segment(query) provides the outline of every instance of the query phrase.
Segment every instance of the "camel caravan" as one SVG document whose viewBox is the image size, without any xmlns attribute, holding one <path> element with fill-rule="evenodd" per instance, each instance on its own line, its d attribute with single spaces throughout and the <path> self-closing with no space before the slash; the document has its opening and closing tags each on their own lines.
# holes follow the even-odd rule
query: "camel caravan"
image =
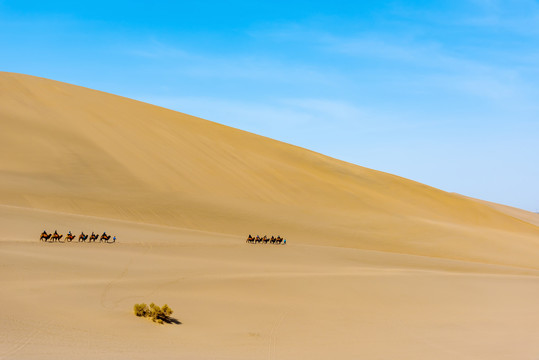
<svg viewBox="0 0 539 360">
<path fill-rule="evenodd" d="M 262 238 L 258 235 L 256 235 L 256 237 L 249 235 L 246 241 L 246 243 L 259 244 L 269 244 L 267 243 L 273 244 L 286 245 L 286 239 L 283 238 L 279 236 L 276 237 L 272 236 L 269 239 L 265 234 Z"/>
<path fill-rule="evenodd" d="M 116 236 L 107 235 L 105 231 L 102 235 L 96 234 L 93 231 L 92 234 L 85 234 L 82 231 L 78 238 L 78 242 L 86 242 L 87 239 L 89 243 L 98 241 L 101 243 L 114 243 L 116 240 Z M 68 242 L 72 242 L 76 237 L 76 235 L 73 235 L 70 230 L 62 241 L 63 234 L 59 234 L 55 229 L 54 233 L 48 233 L 44 230 L 39 238 L 43 242 L 59 242 L 63 243 L 67 241 Z"/>
</svg>

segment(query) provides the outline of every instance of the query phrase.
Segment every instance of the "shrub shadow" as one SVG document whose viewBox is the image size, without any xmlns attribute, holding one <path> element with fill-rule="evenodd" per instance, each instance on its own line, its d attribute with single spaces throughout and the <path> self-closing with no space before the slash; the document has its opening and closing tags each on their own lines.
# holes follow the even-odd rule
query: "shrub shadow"
<svg viewBox="0 0 539 360">
<path fill-rule="evenodd" d="M 183 324 L 177 319 L 172 317 L 170 317 L 166 319 L 163 319 L 163 323 L 164 322 L 168 324 L 172 324 L 179 325 Z"/>
</svg>

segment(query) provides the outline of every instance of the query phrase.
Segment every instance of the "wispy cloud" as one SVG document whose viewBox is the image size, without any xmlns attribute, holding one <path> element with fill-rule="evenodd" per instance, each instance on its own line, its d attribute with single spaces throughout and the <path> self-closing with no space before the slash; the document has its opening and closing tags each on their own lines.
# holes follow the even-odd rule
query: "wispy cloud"
<svg viewBox="0 0 539 360">
<path fill-rule="evenodd" d="M 141 57 L 151 61 L 150 67 L 164 69 L 172 76 L 178 76 L 203 79 L 228 80 L 242 80 L 261 81 L 275 83 L 316 84 L 320 86 L 334 85 L 338 82 L 342 83 L 347 80 L 337 72 L 330 71 L 314 64 L 310 65 L 304 63 L 296 64 L 281 60 L 276 56 L 261 52 L 251 52 L 245 51 L 227 55 L 210 49 L 203 51 L 190 49 L 180 44 L 174 45 L 152 39 L 146 42 L 125 47 L 123 51 L 128 56 Z"/>
<path fill-rule="evenodd" d="M 123 46 L 123 51 L 127 54 L 131 56 L 146 58 L 151 59 L 165 59 L 169 60 L 176 59 L 196 59 L 197 57 L 193 54 L 180 48 L 169 45 L 156 39 L 149 39 L 143 46 L 137 45 L 127 47 Z"/>
<path fill-rule="evenodd" d="M 471 2 L 476 5 L 479 11 L 477 11 L 473 14 L 463 17 L 459 24 L 464 25 L 488 28 L 492 30 L 500 30 L 507 31 L 523 35 L 530 35 L 535 36 L 539 34 L 539 2 L 532 0 L 518 0 L 512 1 L 490 0 L 475 0 Z"/>
<path fill-rule="evenodd" d="M 385 72 L 379 72 L 380 80 L 396 74 L 406 82 L 412 82 L 415 87 L 419 84 L 426 89 L 442 88 L 446 90 L 452 90 L 471 96 L 498 101 L 502 99 L 509 100 L 519 98 L 527 98 L 529 93 L 535 88 L 535 79 L 529 79 L 526 66 L 520 61 L 529 61 L 529 56 L 539 56 L 539 52 L 533 48 L 520 54 L 514 53 L 506 54 L 502 48 L 496 52 L 490 51 L 491 55 L 496 56 L 496 60 L 485 58 L 480 50 L 464 53 L 461 49 L 439 41 L 417 39 L 389 37 L 382 34 L 361 34 L 351 37 L 343 37 L 325 34 L 319 37 L 319 46 L 322 51 L 333 54 L 337 53 L 343 56 L 359 59 L 358 67 L 364 66 L 376 69 L 378 62 L 384 62 Z"/>
</svg>

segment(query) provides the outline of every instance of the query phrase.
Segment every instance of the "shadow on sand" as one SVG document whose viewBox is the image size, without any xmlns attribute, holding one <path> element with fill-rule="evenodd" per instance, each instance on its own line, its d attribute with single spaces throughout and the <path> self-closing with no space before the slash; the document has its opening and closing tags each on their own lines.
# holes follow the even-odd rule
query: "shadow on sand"
<svg viewBox="0 0 539 360">
<path fill-rule="evenodd" d="M 168 319 L 162 319 L 164 323 L 171 324 L 180 325 L 182 324 L 178 319 L 171 317 L 166 318 Z"/>
</svg>

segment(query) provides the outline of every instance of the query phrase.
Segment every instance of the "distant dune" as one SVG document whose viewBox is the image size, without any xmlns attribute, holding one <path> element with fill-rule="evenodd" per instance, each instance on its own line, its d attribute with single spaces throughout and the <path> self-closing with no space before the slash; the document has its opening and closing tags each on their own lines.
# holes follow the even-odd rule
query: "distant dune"
<svg viewBox="0 0 539 360">
<path fill-rule="evenodd" d="M 191 359 L 295 360 L 300 359 L 506 360 L 538 358 L 539 231 L 537 214 L 452 194 L 402 178 L 343 162 L 308 150 L 148 104 L 68 84 L 25 75 L 0 72 L 0 359 Z M 80 242 L 62 243 L 42 242 L 38 238 L 42 230 L 65 232 L 72 230 L 75 234 L 105 231 L 119 239 L 113 244 Z M 169 304 L 179 325 L 159 325 L 132 315 L 134 303 Z M 247 234 L 284 235 L 288 245 L 246 244 Z"/>
<path fill-rule="evenodd" d="M 11 73 L 0 73 L 0 118 L 2 129 L 0 136 L 0 200 L 3 204 L 136 221 L 241 235 L 254 234 L 282 234 L 297 242 L 386 251 L 538 268 L 536 256 L 529 250 L 537 247 L 538 227 L 517 219 L 489 206 L 396 176 L 347 163 L 301 148 L 156 106 L 101 92 L 46 79 Z"/>
</svg>

